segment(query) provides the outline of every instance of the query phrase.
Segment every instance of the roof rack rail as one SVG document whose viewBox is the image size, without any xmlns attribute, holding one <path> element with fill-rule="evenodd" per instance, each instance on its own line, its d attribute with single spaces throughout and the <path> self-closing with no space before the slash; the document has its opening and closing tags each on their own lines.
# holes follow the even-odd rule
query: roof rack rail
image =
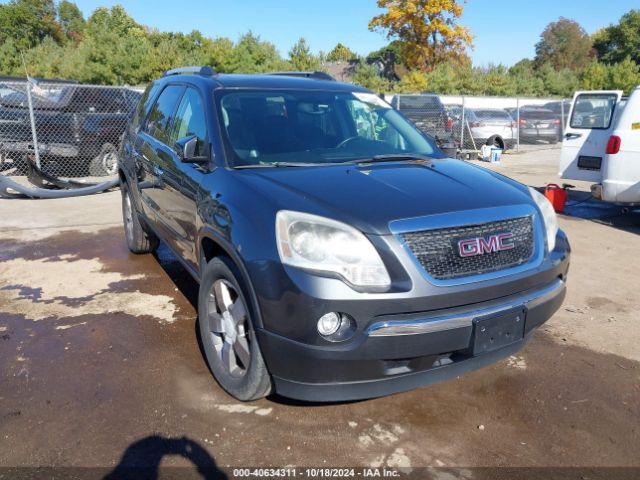
<svg viewBox="0 0 640 480">
<path fill-rule="evenodd" d="M 186 74 L 192 74 L 204 76 L 212 76 L 216 75 L 216 71 L 212 67 L 208 66 L 187 66 L 173 69 L 166 71 L 163 76 L 168 76 Z"/>
<path fill-rule="evenodd" d="M 320 80 L 331 81 L 337 81 L 334 77 L 324 72 L 318 71 L 313 72 L 295 71 L 289 72 L 273 72 L 268 75 L 287 76 L 305 78 Z"/>
</svg>

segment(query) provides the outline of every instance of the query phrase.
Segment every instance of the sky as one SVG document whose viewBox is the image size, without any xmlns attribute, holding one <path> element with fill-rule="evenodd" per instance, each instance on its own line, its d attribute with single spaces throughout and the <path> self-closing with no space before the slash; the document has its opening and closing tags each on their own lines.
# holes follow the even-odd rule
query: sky
<svg viewBox="0 0 640 480">
<path fill-rule="evenodd" d="M 368 21 L 379 12 L 376 0 L 273 0 L 267 1 L 245 0 L 74 0 L 87 17 L 96 7 L 120 4 L 140 23 L 158 28 L 164 31 L 179 31 L 187 33 L 196 29 L 208 36 L 225 36 L 233 39 L 250 30 L 276 45 L 284 56 L 299 37 L 305 37 L 314 52 L 331 50 L 339 40 L 361 55 L 365 55 L 385 45 L 387 41 L 383 34 L 368 31 Z M 622 15 L 633 8 L 640 8 L 640 0 L 467 0 L 461 23 L 470 28 L 474 36 L 475 47 L 471 54 L 475 66 L 502 63 L 509 66 L 524 58 L 532 58 L 535 52 L 534 47 L 546 25 L 562 16 L 576 20 L 590 33 L 619 20 Z"/>
</svg>

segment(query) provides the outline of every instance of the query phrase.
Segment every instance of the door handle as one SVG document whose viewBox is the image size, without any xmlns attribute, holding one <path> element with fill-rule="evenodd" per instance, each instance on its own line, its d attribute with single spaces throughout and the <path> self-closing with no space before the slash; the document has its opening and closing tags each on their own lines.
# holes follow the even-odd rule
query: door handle
<svg viewBox="0 0 640 480">
<path fill-rule="evenodd" d="M 583 135 L 582 134 L 572 133 L 567 133 L 564 135 L 565 139 L 570 139 L 579 138 Z"/>
</svg>

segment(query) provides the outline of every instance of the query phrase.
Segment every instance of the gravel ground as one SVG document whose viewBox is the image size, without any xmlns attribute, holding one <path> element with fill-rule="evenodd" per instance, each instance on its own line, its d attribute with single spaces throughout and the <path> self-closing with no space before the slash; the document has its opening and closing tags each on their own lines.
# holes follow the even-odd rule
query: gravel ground
<svg viewBox="0 0 640 480">
<path fill-rule="evenodd" d="M 124 244 L 118 192 L 77 199 L 41 201 L 0 201 L 0 467 L 47 466 L 102 467 L 105 473 L 119 466 L 336 466 L 443 467 L 433 475 L 446 479 L 450 468 L 459 476 L 474 477 L 474 472 L 461 467 L 530 466 L 640 466 L 640 338 L 638 280 L 640 265 L 640 214 L 622 215 L 618 208 L 589 201 L 588 185 L 578 184 L 560 222 L 574 249 L 566 304 L 517 356 L 452 381 L 382 399 L 329 405 L 307 405 L 276 397 L 241 405 L 225 394 L 210 376 L 197 343 L 195 326 L 197 285 L 164 248 L 157 257 L 129 255 Z M 557 148 L 505 156 L 501 165 L 489 167 L 538 188 L 556 180 Z"/>
</svg>

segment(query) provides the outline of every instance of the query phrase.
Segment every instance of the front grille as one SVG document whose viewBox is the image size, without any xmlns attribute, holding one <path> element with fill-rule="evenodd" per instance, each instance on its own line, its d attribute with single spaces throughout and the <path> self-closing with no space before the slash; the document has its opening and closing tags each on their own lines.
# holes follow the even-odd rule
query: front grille
<svg viewBox="0 0 640 480">
<path fill-rule="evenodd" d="M 518 218 L 476 225 L 414 232 L 402 234 L 402 239 L 430 277 L 439 280 L 446 280 L 488 273 L 515 267 L 527 263 L 534 254 L 534 237 L 532 216 Z M 464 257 L 459 254 L 458 241 L 476 238 L 484 238 L 503 233 L 509 233 L 514 234 L 510 241 L 514 245 L 512 249 L 473 256 Z"/>
</svg>

